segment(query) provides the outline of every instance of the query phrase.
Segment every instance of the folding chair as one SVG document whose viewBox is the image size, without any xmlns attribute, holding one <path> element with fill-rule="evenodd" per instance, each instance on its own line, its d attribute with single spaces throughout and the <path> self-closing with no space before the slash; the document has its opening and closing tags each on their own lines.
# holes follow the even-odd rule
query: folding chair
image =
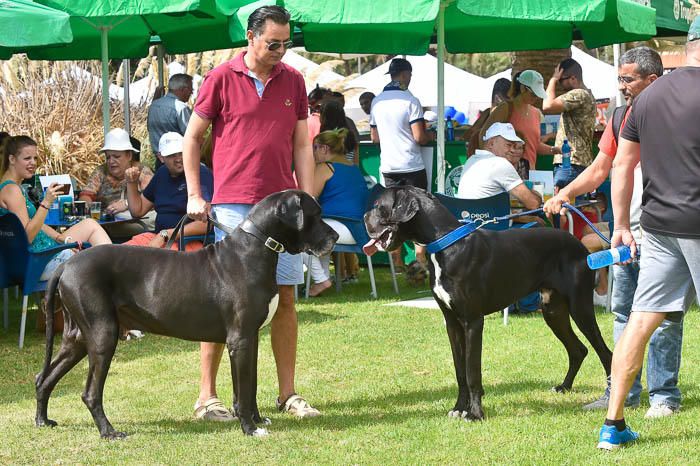
<svg viewBox="0 0 700 466">
<path fill-rule="evenodd" d="M 472 220 L 470 221 L 482 220 L 487 221 L 493 218 L 506 216 L 510 215 L 510 195 L 506 192 L 489 197 L 480 199 L 464 199 L 447 196 L 438 193 L 434 194 L 447 209 L 459 220 Z M 484 228 L 489 230 L 502 231 L 511 228 L 526 228 L 533 225 L 532 223 L 523 225 L 517 224 L 511 227 L 509 221 L 498 221 L 500 222 L 486 224 Z M 507 325 L 509 314 L 508 308 L 503 309 L 503 317 L 504 325 Z"/>
</svg>

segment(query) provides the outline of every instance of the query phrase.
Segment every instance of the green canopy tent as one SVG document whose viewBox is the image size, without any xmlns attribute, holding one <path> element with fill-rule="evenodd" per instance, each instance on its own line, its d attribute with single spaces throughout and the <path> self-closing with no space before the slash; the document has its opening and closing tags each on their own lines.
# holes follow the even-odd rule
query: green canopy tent
<svg viewBox="0 0 700 466">
<path fill-rule="evenodd" d="M 648 39 L 656 33 L 654 10 L 629 0 L 412 0 L 409 8 L 404 0 L 326 0 L 322 2 L 303 0 L 262 0 L 240 7 L 240 1 L 228 0 L 216 0 L 220 11 L 230 16 L 229 33 L 233 41 L 243 39 L 249 14 L 260 5 L 278 4 L 288 9 L 300 35 L 293 38 L 311 52 L 370 53 L 422 55 L 426 53 L 431 43 L 438 43 L 438 115 L 444 114 L 444 100 L 443 83 L 445 50 L 455 53 L 548 49 L 569 47 L 574 39 L 581 39 L 591 48 L 613 43 Z M 444 191 L 444 119 L 438 118 L 438 191 Z"/>
<path fill-rule="evenodd" d="M 689 27 L 697 13 L 693 9 L 693 4 L 688 0 L 651 0 L 651 6 L 656 9 L 656 16 L 657 36 L 667 37 L 672 36 L 682 36 L 687 34 Z M 693 2 L 696 6 L 698 2 Z"/>
<path fill-rule="evenodd" d="M 108 59 L 140 58 L 147 55 L 153 37 L 157 36 L 166 53 L 173 54 L 228 48 L 242 45 L 232 41 L 226 32 L 228 18 L 217 10 L 215 0 L 142 0 L 133 2 L 104 0 L 38 0 L 41 4 L 67 13 L 70 17 L 70 23 L 73 33 L 73 41 L 63 46 L 49 47 L 28 50 L 28 58 L 40 60 L 100 59 L 102 63 L 102 90 L 108 89 Z M 109 131 L 109 92 L 103 92 L 103 121 L 105 132 Z M 241 6 L 248 2 L 232 0 L 230 5 Z"/>
<path fill-rule="evenodd" d="M 25 50 L 29 47 L 37 47 L 60 43 L 68 43 L 72 41 L 73 37 L 69 21 L 69 14 L 26 0 L 0 0 L 0 58 L 7 59 L 14 53 Z"/>
</svg>

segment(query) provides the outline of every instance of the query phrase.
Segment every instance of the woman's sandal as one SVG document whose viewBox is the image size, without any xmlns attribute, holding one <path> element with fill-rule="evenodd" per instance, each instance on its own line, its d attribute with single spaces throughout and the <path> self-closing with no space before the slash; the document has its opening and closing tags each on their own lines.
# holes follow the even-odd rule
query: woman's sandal
<svg viewBox="0 0 700 466">
<path fill-rule="evenodd" d="M 227 409 L 221 400 L 215 397 L 213 397 L 201 404 L 198 400 L 194 408 L 194 415 L 196 419 L 202 420 L 222 422 L 228 422 L 235 421 L 236 417 Z"/>
</svg>

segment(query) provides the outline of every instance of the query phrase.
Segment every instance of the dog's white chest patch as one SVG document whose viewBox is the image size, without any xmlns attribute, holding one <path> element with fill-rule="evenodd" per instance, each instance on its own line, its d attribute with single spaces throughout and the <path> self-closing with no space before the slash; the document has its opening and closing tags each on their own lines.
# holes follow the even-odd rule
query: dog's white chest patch
<svg viewBox="0 0 700 466">
<path fill-rule="evenodd" d="M 279 301 L 279 295 L 275 294 L 270 301 L 268 307 L 268 314 L 266 319 L 261 326 L 261 328 L 269 324 L 270 322 L 273 318 L 277 310 Z"/>
<path fill-rule="evenodd" d="M 434 266 L 435 276 L 435 285 L 433 288 L 434 292 L 440 300 L 444 303 L 447 308 L 451 309 L 451 301 L 450 296 L 446 290 L 442 287 L 441 282 L 441 269 L 435 256 L 435 254 L 431 254 L 430 258 Z"/>
</svg>

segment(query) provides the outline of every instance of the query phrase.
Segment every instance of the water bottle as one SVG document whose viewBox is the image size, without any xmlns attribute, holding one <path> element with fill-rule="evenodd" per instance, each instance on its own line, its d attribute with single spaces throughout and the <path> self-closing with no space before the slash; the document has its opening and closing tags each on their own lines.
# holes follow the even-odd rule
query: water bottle
<svg viewBox="0 0 700 466">
<path fill-rule="evenodd" d="M 601 251 L 588 255 L 587 260 L 588 267 L 593 270 L 603 268 L 618 263 L 625 262 L 631 258 L 631 252 L 629 246 L 622 245 L 615 248 Z M 637 246 L 637 257 L 640 252 L 639 246 Z"/>
<path fill-rule="evenodd" d="M 569 169 L 571 168 L 571 148 L 568 142 L 569 141 L 565 139 L 562 146 L 561 150 L 562 154 L 562 168 Z"/>
<path fill-rule="evenodd" d="M 446 137 L 447 141 L 454 141 L 454 125 L 453 121 L 450 116 L 449 118 L 448 116 L 446 123 Z"/>
</svg>

